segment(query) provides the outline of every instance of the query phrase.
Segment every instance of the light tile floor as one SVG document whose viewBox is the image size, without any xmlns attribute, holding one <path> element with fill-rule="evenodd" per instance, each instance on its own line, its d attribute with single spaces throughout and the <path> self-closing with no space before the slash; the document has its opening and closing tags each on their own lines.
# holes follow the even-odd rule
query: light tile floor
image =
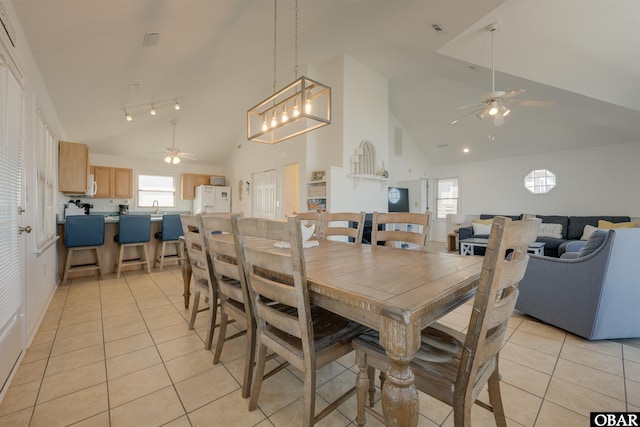
<svg viewBox="0 0 640 427">
<path fill-rule="evenodd" d="M 240 396 L 244 357 L 244 338 L 226 342 L 220 365 L 212 365 L 212 353 L 204 349 L 207 313 L 199 313 L 194 332 L 187 329 L 188 310 L 184 309 L 180 269 L 174 267 L 148 275 L 140 272 L 125 273 L 119 281 L 113 276 L 101 281 L 92 278 L 71 280 L 70 285 L 58 288 L 37 334 L 0 406 L 0 426 L 248 426 L 299 426 L 303 391 L 300 373 L 292 368 L 283 370 L 264 383 L 257 410 L 248 412 L 248 401 Z M 510 426 L 586 426 L 590 411 L 640 411 L 640 340 L 626 340 L 590 342 L 517 314 L 510 321 L 509 337 L 501 353 L 502 394 Z M 318 374 L 317 393 L 317 412 L 327 404 L 327 400 L 354 384 L 356 371 L 353 353 L 322 369 Z M 420 393 L 420 426 L 453 426 L 452 409 Z M 355 426 L 355 396 L 321 422 L 321 426 Z M 466 327 L 471 304 L 465 304 L 442 321 L 461 330 Z M 476 405 L 472 412 L 473 426 L 494 425 L 492 414 Z M 372 418 L 367 425 L 379 426 Z"/>
</svg>

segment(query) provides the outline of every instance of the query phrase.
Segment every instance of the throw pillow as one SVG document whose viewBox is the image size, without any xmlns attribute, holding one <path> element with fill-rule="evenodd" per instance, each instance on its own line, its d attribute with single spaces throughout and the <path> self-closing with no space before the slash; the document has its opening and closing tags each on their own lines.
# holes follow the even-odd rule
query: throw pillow
<svg viewBox="0 0 640 427">
<path fill-rule="evenodd" d="M 599 228 L 589 225 L 585 225 L 582 236 L 581 236 L 580 240 L 588 240 L 591 235 L 594 231 L 598 230 Z"/>
<path fill-rule="evenodd" d="M 597 230 L 592 233 L 587 242 L 583 248 L 579 250 L 578 254 L 578 258 L 586 257 L 596 251 L 604 242 L 608 234 L 608 231 L 602 230 Z"/>
<path fill-rule="evenodd" d="M 539 226 L 538 237 L 549 237 L 561 239 L 562 237 L 562 224 L 545 223 L 541 223 Z"/>
<path fill-rule="evenodd" d="M 614 223 L 607 221 L 603 220 L 599 220 L 598 223 L 598 228 L 603 229 L 627 228 L 634 228 L 638 227 L 638 223 L 636 222 L 626 222 Z"/>
<path fill-rule="evenodd" d="M 474 219 L 472 222 L 472 226 L 474 231 L 474 235 L 489 235 L 490 233 L 491 228 L 493 220 L 493 219 L 484 220 Z"/>
</svg>

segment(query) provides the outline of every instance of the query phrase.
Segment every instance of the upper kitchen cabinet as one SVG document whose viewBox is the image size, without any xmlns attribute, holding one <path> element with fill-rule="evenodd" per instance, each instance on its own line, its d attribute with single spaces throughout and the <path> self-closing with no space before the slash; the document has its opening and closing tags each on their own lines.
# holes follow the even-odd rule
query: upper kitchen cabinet
<svg viewBox="0 0 640 427">
<path fill-rule="evenodd" d="M 90 170 L 94 177 L 96 184 L 96 192 L 94 197 L 99 198 L 112 198 L 131 199 L 133 196 L 133 169 L 119 168 L 103 166 L 91 166 Z"/>
<path fill-rule="evenodd" d="M 218 185 L 225 186 L 225 176 L 203 174 L 181 173 L 181 200 L 193 200 L 195 197 L 195 187 L 199 185 Z"/>
<path fill-rule="evenodd" d="M 87 144 L 59 141 L 59 157 L 58 180 L 58 188 L 60 192 L 72 194 L 84 194 L 88 192 L 89 180 L 89 150 Z"/>
</svg>

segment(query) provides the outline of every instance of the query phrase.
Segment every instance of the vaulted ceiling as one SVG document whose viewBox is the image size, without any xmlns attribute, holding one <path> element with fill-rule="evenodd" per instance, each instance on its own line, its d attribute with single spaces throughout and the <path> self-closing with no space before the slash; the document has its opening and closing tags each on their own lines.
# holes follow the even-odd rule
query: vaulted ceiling
<svg viewBox="0 0 640 427">
<path fill-rule="evenodd" d="M 640 143 L 640 3 L 636 0 L 299 0 L 299 65 L 318 65 L 346 53 L 388 78 L 390 110 L 434 165 L 620 143 Z M 91 152 L 136 157 L 162 156 L 162 150 L 172 145 L 172 120 L 176 119 L 176 147 L 197 155 L 199 163 L 220 164 L 240 138 L 246 135 L 246 110 L 273 91 L 273 1 L 264 0 L 13 0 L 14 6 L 65 131 L 66 139 L 89 144 Z M 496 90 L 526 89 L 519 98 L 554 101 L 547 107 L 515 106 L 502 127 L 496 127 L 472 114 L 453 126 L 449 122 L 475 110 L 454 108 L 477 103 L 491 88 L 491 37 L 486 26 L 500 20 L 495 36 Z M 293 81 L 294 0 L 278 0 L 277 86 Z M 142 46 L 147 32 L 159 32 L 156 46 Z M 153 102 L 158 112 L 154 118 L 147 113 Z M 124 108 L 135 118 L 130 122 L 124 121 Z M 182 105 L 180 112 L 172 109 L 176 97 Z M 462 147 L 472 148 L 468 156 L 461 153 Z M 436 32 L 431 25 L 438 24 L 444 31 Z"/>
</svg>

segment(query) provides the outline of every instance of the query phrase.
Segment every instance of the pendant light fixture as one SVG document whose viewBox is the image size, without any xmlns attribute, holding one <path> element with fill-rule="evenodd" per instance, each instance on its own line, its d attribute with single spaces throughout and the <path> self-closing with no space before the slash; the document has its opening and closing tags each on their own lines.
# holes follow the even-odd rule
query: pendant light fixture
<svg viewBox="0 0 640 427">
<path fill-rule="evenodd" d="M 327 86 L 304 76 L 298 78 L 298 0 L 295 1 L 295 59 L 294 68 L 295 80 L 283 88 L 276 92 L 277 24 L 277 0 L 274 0 L 274 44 L 273 57 L 274 64 L 273 75 L 273 95 L 262 101 L 247 111 L 247 138 L 252 141 L 273 144 L 277 143 L 327 125 L 331 123 L 331 89 Z"/>
</svg>

